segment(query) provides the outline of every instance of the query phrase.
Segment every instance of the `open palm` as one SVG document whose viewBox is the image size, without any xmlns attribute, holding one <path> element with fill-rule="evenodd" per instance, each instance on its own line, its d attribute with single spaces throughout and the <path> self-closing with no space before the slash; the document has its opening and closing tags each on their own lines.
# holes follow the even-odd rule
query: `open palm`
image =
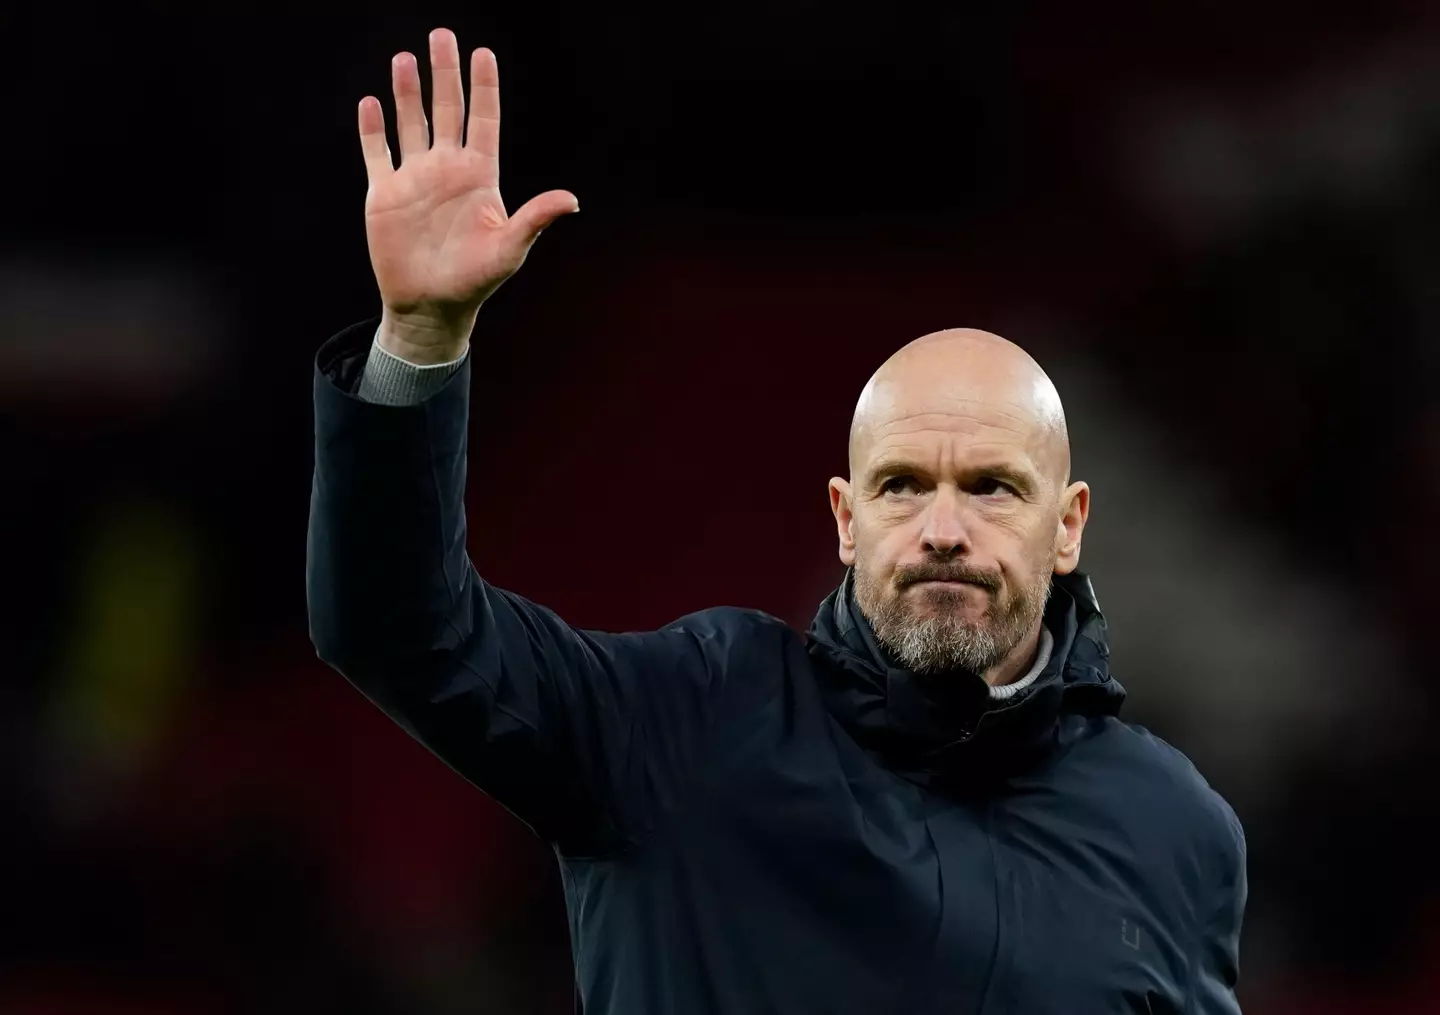
<svg viewBox="0 0 1440 1015">
<path fill-rule="evenodd" d="M 467 336 L 477 307 L 520 267 L 539 233 L 558 217 L 579 209 L 575 197 L 567 191 L 551 191 L 537 196 L 508 216 L 499 191 L 499 91 L 496 61 L 489 49 L 475 49 L 471 59 L 471 103 L 467 122 L 456 37 L 448 29 L 436 29 L 429 38 L 433 103 L 433 146 L 424 111 L 417 60 L 411 53 L 398 53 L 391 64 L 401 165 L 395 168 L 385 135 L 384 116 L 378 99 L 367 95 L 359 105 L 359 132 L 369 183 L 365 208 L 367 239 L 373 268 L 387 314 L 435 331 L 437 344 L 461 328 Z"/>
</svg>

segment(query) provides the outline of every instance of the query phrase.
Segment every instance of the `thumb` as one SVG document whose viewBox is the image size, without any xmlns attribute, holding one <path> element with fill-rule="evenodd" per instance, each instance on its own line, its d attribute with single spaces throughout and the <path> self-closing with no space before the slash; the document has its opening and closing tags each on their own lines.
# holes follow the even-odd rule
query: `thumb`
<svg viewBox="0 0 1440 1015">
<path fill-rule="evenodd" d="M 578 199 L 568 191 L 554 190 L 537 195 L 514 212 L 510 217 L 510 224 L 525 247 L 533 243 L 542 230 L 564 215 L 579 211 Z"/>
</svg>

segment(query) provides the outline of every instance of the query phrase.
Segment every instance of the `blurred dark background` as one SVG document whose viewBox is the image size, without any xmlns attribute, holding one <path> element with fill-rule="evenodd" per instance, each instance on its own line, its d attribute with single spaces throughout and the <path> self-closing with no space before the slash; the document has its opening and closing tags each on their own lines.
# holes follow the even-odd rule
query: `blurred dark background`
<svg viewBox="0 0 1440 1015">
<path fill-rule="evenodd" d="M 1058 382 L 1070 416 L 1077 474 L 1095 488 L 1085 559 L 1109 618 L 1129 715 L 1183 748 L 1236 807 L 1249 832 L 1251 893 L 1241 972 L 1247 1013 L 1440 1012 L 1440 884 L 1432 832 L 1437 800 L 1434 520 L 1440 501 L 1440 6 L 1391 3 L 1061 4 L 854 8 L 789 1 L 653 11 L 512 4 L 406 12 L 360 4 L 330 16 L 195 15 L 176 5 L 24 4 L 1 15 L 6 139 L 0 266 L 0 429 L 7 592 L 0 625 L 0 1012 L 17 1013 L 562 1013 L 572 1005 L 567 939 L 553 857 L 524 828 L 419 748 L 315 657 L 307 639 L 303 576 L 311 449 L 311 357 L 328 334 L 378 311 L 364 245 L 355 102 L 388 91 L 388 58 L 442 24 L 498 53 L 504 96 L 503 189 L 512 207 L 545 188 L 573 189 L 584 210 L 544 235 L 524 269 L 484 307 L 477 335 L 470 499 L 472 554 L 485 575 L 590 628 L 641 629 L 720 602 L 764 608 L 800 626 L 840 575 L 824 482 L 844 467 L 847 418 L 864 379 L 893 349 L 921 333 L 964 324 L 1000 331 L 1030 349 Z"/>
</svg>

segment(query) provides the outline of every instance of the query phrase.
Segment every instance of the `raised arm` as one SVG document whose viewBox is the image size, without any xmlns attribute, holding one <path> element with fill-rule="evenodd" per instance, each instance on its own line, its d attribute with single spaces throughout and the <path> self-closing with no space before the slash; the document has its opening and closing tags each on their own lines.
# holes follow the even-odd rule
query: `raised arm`
<svg viewBox="0 0 1440 1015">
<path fill-rule="evenodd" d="M 402 165 L 392 168 L 378 101 L 368 96 L 360 105 L 360 134 L 370 181 L 366 204 L 367 236 L 384 309 L 378 335 L 373 322 L 341 333 L 321 348 L 315 368 L 315 465 L 308 544 L 307 583 L 311 636 L 318 653 L 440 757 L 524 819 L 540 834 L 572 851 L 602 851 L 634 840 L 678 792 L 694 764 L 732 633 L 721 612 L 695 615 L 658 632 L 616 635 L 574 630 L 550 611 L 484 582 L 467 556 L 464 504 L 471 354 L 429 397 L 409 405 L 375 404 L 356 395 L 374 340 L 389 352 L 415 365 L 451 362 L 465 355 L 479 304 L 519 267 L 539 231 L 576 204 L 563 190 L 539 196 L 508 217 L 497 190 L 498 94 L 494 56 L 478 49 L 472 58 L 472 106 L 467 140 L 460 144 L 464 107 L 455 38 L 442 29 L 430 37 L 435 80 L 434 145 L 429 145 L 414 57 L 397 55 L 393 67 Z"/>
</svg>

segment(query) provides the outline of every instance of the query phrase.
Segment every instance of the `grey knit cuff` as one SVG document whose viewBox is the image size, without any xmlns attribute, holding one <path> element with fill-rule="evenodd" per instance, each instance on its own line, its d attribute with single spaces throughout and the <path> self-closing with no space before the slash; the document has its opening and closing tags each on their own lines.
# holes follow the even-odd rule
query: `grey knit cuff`
<svg viewBox="0 0 1440 1015">
<path fill-rule="evenodd" d="M 393 355 L 379 346 L 377 341 L 373 341 L 362 375 L 357 395 L 362 401 L 397 406 L 418 404 L 438 392 L 459 369 L 469 351 L 454 361 L 426 366 L 414 364 Z"/>
</svg>

